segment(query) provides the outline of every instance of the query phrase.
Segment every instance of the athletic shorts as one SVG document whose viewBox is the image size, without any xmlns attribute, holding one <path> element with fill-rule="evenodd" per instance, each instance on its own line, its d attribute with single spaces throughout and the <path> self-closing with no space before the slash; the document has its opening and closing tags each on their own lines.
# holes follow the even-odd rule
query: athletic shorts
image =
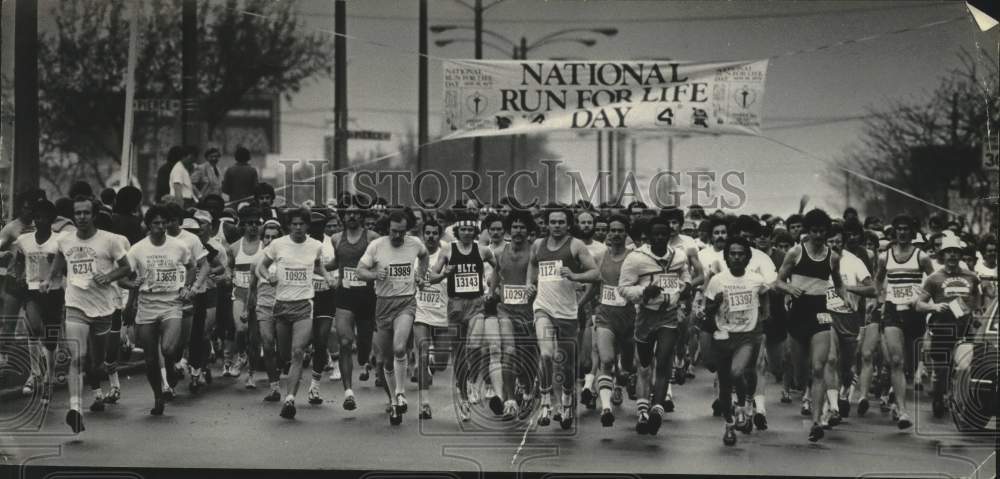
<svg viewBox="0 0 1000 479">
<path fill-rule="evenodd" d="M 66 321 L 84 324 L 89 326 L 91 334 L 96 335 L 103 335 L 108 333 L 111 329 L 112 318 L 111 315 L 97 317 L 93 318 L 89 317 L 81 310 L 71 307 L 66 307 L 65 310 Z"/>
<path fill-rule="evenodd" d="M 377 297 L 375 305 L 375 325 L 377 330 L 392 330 L 395 319 L 405 314 L 415 318 L 416 306 L 416 301 L 415 296 L 395 296 L 393 297 Z"/>
<path fill-rule="evenodd" d="M 552 317 L 545 312 L 540 310 L 535 310 L 534 315 L 536 323 L 540 318 L 548 318 L 551 325 L 555 328 L 556 338 L 557 341 L 572 341 L 576 343 L 579 331 L 579 322 L 577 318 L 556 318 Z"/>
<path fill-rule="evenodd" d="M 512 325 L 514 333 L 516 338 L 534 338 L 535 332 L 533 324 L 533 313 L 530 305 L 506 305 L 502 303 L 498 305 L 498 317 L 509 319 Z"/>
<path fill-rule="evenodd" d="M 768 297 L 768 301 L 770 301 L 769 316 L 763 323 L 763 331 L 765 335 L 765 339 L 768 344 L 775 344 L 785 340 L 788 335 L 788 314 L 785 308 L 783 296 L 773 295 L 769 292 Z"/>
<path fill-rule="evenodd" d="M 337 309 L 343 309 L 354 313 L 356 320 L 361 319 L 370 319 L 374 313 L 374 308 L 376 301 L 376 296 L 373 288 L 369 287 L 351 288 L 342 288 L 335 289 L 334 300 Z"/>
<path fill-rule="evenodd" d="M 930 333 L 929 347 L 924 351 L 929 366 L 941 367 L 949 366 L 953 349 L 956 343 L 965 336 L 968 328 L 969 315 L 957 320 L 949 311 L 945 313 L 933 313 L 928 320 L 927 328 Z"/>
<path fill-rule="evenodd" d="M 274 305 L 272 304 L 269 305 L 257 304 L 255 309 L 256 319 L 258 322 L 262 322 L 273 321 L 273 315 Z"/>
<path fill-rule="evenodd" d="M 272 317 L 274 321 L 283 321 L 292 323 L 305 320 L 312 320 L 313 316 L 313 304 L 311 300 L 286 301 L 276 301 L 273 310 Z"/>
<path fill-rule="evenodd" d="M 926 329 L 926 317 L 927 313 L 921 313 L 914 310 L 914 306 L 910 304 L 909 309 L 899 310 L 896 304 L 887 302 L 882 305 L 882 310 L 880 326 L 880 331 L 884 331 L 885 327 L 896 327 L 902 330 L 907 340 L 913 340 L 923 336 Z"/>
<path fill-rule="evenodd" d="M 634 337 L 634 333 L 636 322 L 636 318 L 635 307 L 631 305 L 621 306 L 610 306 L 601 304 L 597 306 L 594 318 L 594 324 L 596 328 L 601 328 L 609 330 L 620 340 Z"/>
<path fill-rule="evenodd" d="M 336 290 L 326 290 L 324 291 L 316 291 L 313 299 L 314 307 L 314 317 L 334 317 L 336 312 L 336 301 L 335 303 L 336 294 Z"/>
<path fill-rule="evenodd" d="M 823 314 L 828 314 L 825 295 L 803 295 L 793 299 L 788 314 L 788 334 L 804 345 L 808 345 L 815 334 L 832 329 L 830 323 L 821 324 L 818 315 Z"/>
<path fill-rule="evenodd" d="M 217 300 L 219 292 L 216 288 L 215 288 L 204 291 L 206 292 L 200 294 L 203 298 L 203 304 L 206 310 L 211 309 L 217 309 L 218 305 L 218 300 Z"/>
<path fill-rule="evenodd" d="M 677 328 L 679 323 L 676 308 L 665 311 L 654 311 L 644 307 L 640 307 L 635 319 L 634 338 L 636 342 L 647 343 L 651 341 L 651 337 L 661 328 Z"/>
<path fill-rule="evenodd" d="M 8 276 L 0 276 L 0 294 L 14 298 L 19 301 L 23 302 L 26 298 L 28 293 L 27 285 L 25 283 L 17 281 L 13 276 Z"/>
<path fill-rule="evenodd" d="M 34 303 L 38 305 L 42 313 L 41 321 L 44 328 L 61 325 L 63 321 L 64 307 L 64 290 L 60 289 L 58 290 L 51 290 L 45 293 L 36 290 L 27 292 L 25 303 Z"/>
<path fill-rule="evenodd" d="M 749 346 L 752 350 L 750 362 L 747 366 L 748 371 L 754 366 L 757 360 L 755 353 L 759 348 L 761 337 L 761 333 L 757 332 L 745 332 L 743 333 L 729 333 L 729 338 L 722 340 L 712 338 L 710 354 L 713 356 L 710 359 L 717 368 L 722 358 L 731 358 L 735 351 L 742 347 Z"/>
<path fill-rule="evenodd" d="M 448 301 L 448 321 L 449 325 L 464 324 L 468 325 L 473 319 L 485 317 L 484 303 L 482 298 L 472 298 L 450 297 Z"/>
<path fill-rule="evenodd" d="M 862 326 L 865 321 L 863 312 L 844 313 L 830 312 L 833 320 L 832 327 L 840 339 L 856 339 L 860 332 Z"/>
</svg>

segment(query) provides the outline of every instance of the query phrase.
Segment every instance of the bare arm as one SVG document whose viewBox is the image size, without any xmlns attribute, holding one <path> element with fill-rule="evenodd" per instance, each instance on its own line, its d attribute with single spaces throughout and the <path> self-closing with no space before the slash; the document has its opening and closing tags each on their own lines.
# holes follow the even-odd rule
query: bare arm
<svg viewBox="0 0 1000 479">
<path fill-rule="evenodd" d="M 795 246 L 787 252 L 778 273 L 778 277 L 774 284 L 774 289 L 795 297 L 797 297 L 803 293 L 802 289 L 792 286 L 788 281 L 791 275 L 791 271 L 798 259 L 801 250 L 801 246 Z"/>
</svg>

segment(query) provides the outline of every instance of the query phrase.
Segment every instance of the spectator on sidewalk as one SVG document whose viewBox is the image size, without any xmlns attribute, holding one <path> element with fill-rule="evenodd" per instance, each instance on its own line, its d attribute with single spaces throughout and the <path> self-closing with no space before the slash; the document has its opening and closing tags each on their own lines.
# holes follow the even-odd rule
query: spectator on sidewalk
<svg viewBox="0 0 1000 479">
<path fill-rule="evenodd" d="M 204 198 L 209 195 L 221 195 L 222 191 L 222 176 L 217 165 L 222 154 L 218 148 L 211 148 L 206 151 L 204 155 L 206 162 L 197 166 L 191 176 L 191 178 L 196 193 L 199 198 Z"/>
<path fill-rule="evenodd" d="M 198 198 L 192 183 L 190 174 L 194 170 L 197 151 L 193 146 L 186 146 L 181 160 L 177 162 L 171 170 L 170 177 L 170 195 L 180 198 L 183 202 L 185 206 L 192 206 L 197 202 Z"/>
<path fill-rule="evenodd" d="M 236 163 L 226 169 L 222 184 L 222 192 L 229 197 L 226 199 L 230 202 L 246 201 L 254 198 L 254 192 L 259 180 L 257 171 L 253 166 L 249 165 L 250 159 L 250 151 L 243 147 L 238 147 L 234 155 Z"/>
<path fill-rule="evenodd" d="M 157 171 L 154 202 L 159 202 L 164 196 L 169 195 L 171 190 L 170 179 L 171 172 L 176 163 L 181 160 L 184 155 L 184 149 L 180 146 L 174 146 L 168 151 L 167 160 Z"/>
</svg>

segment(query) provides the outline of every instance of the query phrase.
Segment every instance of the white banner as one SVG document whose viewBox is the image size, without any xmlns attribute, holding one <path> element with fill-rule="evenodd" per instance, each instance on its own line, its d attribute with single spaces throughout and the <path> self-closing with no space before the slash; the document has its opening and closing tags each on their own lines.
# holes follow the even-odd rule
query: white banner
<svg viewBox="0 0 1000 479">
<path fill-rule="evenodd" d="M 554 130 L 633 129 L 724 134 L 759 134 L 768 60 L 712 63 L 649 61 L 498 61 L 457 60 L 444 62 L 445 139 L 530 133 Z"/>
</svg>

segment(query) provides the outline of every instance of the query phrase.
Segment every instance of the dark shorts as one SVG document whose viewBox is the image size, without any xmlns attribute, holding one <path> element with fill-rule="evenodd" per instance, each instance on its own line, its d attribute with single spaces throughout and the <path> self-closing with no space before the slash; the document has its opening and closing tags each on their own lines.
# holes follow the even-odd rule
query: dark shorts
<svg viewBox="0 0 1000 479">
<path fill-rule="evenodd" d="M 498 304 L 498 317 L 504 319 L 509 319 L 511 323 L 516 338 L 534 338 L 535 332 L 533 322 L 533 314 L 530 305 L 512 305 Z"/>
<path fill-rule="evenodd" d="M 842 313 L 830 312 L 833 320 L 832 326 L 840 339 L 856 339 L 864 322 L 864 312 Z"/>
<path fill-rule="evenodd" d="M 376 296 L 373 288 L 368 287 L 356 288 L 344 288 L 342 287 L 335 290 L 335 300 L 336 308 L 346 310 L 352 312 L 355 316 L 356 320 L 373 318 L 376 300 Z"/>
<path fill-rule="evenodd" d="M 912 305 L 907 309 L 899 311 L 896 305 L 889 302 L 883 303 L 880 325 L 880 331 L 884 331 L 885 327 L 896 327 L 902 330 L 905 338 L 909 341 L 914 340 L 923 336 L 926 329 L 926 313 L 921 313 L 914 310 Z"/>
<path fill-rule="evenodd" d="M 749 369 L 755 366 L 756 354 L 754 354 L 759 347 L 761 340 L 761 333 L 757 332 L 746 332 L 744 333 L 729 333 L 729 338 L 722 340 L 712 339 L 710 352 L 711 356 L 710 360 L 717 367 L 722 360 L 731 360 L 733 354 L 742 347 L 748 347 L 752 350 L 750 362 L 746 367 Z"/>
<path fill-rule="evenodd" d="M 829 314 L 826 307 L 826 295 L 803 295 L 792 300 L 788 315 L 788 334 L 804 345 L 809 345 L 813 336 L 820 332 L 830 330 L 832 326 L 830 323 L 821 323 L 818 314 Z"/>
<path fill-rule="evenodd" d="M 29 330 L 29 334 L 34 338 L 43 340 L 48 348 L 52 350 L 59 338 L 64 320 L 64 290 L 51 290 L 45 293 L 38 291 L 28 291 L 25 310 L 29 310 L 27 304 L 34 304 L 40 312 L 41 320 L 40 324 L 41 330 Z"/>
<path fill-rule="evenodd" d="M 288 322 L 292 323 L 307 320 L 311 321 L 312 317 L 313 305 L 311 300 L 300 300 L 296 301 L 276 301 L 273 308 L 272 317 L 275 322 Z"/>
<path fill-rule="evenodd" d="M 416 309 L 416 301 L 415 296 L 398 296 L 394 297 L 378 297 L 375 306 L 375 324 L 377 330 L 392 330 L 395 319 L 402 315 L 409 315 L 412 319 L 415 315 Z"/>
<path fill-rule="evenodd" d="M 314 308 L 313 313 L 314 317 L 334 317 L 336 312 L 336 304 L 335 302 L 336 294 L 335 290 L 316 291 L 313 298 Z"/>
<path fill-rule="evenodd" d="M 933 313 L 928 320 L 927 329 L 930 333 L 929 347 L 924 351 L 929 366 L 940 367 L 946 367 L 950 365 L 952 351 L 959 340 L 966 335 L 969 321 L 967 316 L 957 320 L 951 313 Z"/>
<path fill-rule="evenodd" d="M 596 328 L 602 328 L 611 331 L 618 340 L 634 338 L 636 319 L 635 307 L 631 305 L 621 306 L 609 306 L 601 304 L 597 306 L 594 318 L 594 324 Z"/>
<path fill-rule="evenodd" d="M 0 276 L 0 295 L 7 297 L 12 297 L 21 302 L 25 301 L 28 293 L 27 285 L 23 282 L 19 282 L 13 276 Z"/>
<path fill-rule="evenodd" d="M 482 297 L 474 298 L 450 297 L 448 300 L 448 322 L 450 325 L 463 324 L 468 325 L 473 319 L 478 318 L 482 319 L 485 315 L 484 303 Z"/>
<path fill-rule="evenodd" d="M 571 341 L 575 344 L 577 341 L 580 326 L 577 318 L 555 318 L 540 310 L 536 310 L 534 313 L 536 323 L 541 318 L 547 318 L 555 331 L 556 337 L 556 341 Z"/>
<path fill-rule="evenodd" d="M 769 293 L 768 298 L 770 302 L 770 316 L 763 323 L 763 331 L 768 344 L 775 344 L 785 340 L 788 335 L 788 314 L 785 308 L 783 297 L 774 295 Z"/>
<path fill-rule="evenodd" d="M 677 328 L 679 323 L 678 318 L 678 312 L 677 308 L 666 311 L 653 311 L 643 307 L 639 307 L 639 311 L 636 316 L 634 331 L 634 338 L 636 342 L 647 343 L 651 341 L 654 334 L 661 328 Z"/>
</svg>

